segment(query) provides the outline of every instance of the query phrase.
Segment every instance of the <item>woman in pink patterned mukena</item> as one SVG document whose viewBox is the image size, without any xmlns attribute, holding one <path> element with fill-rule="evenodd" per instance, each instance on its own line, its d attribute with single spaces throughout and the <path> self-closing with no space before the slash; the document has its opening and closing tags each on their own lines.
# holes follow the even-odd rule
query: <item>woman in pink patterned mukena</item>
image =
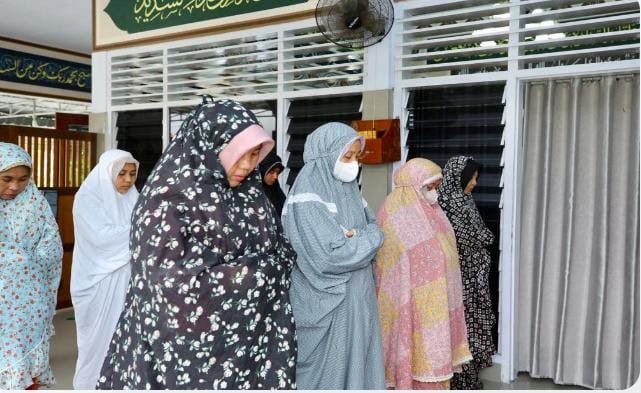
<svg viewBox="0 0 641 393">
<path fill-rule="evenodd" d="M 378 211 L 377 220 L 385 235 L 385 240 L 377 255 L 375 267 L 377 282 L 377 294 L 384 348 L 386 384 L 388 388 L 401 389 L 448 389 L 453 373 L 472 358 L 468 345 L 462 298 L 462 284 L 455 235 L 449 222 L 438 204 L 436 190 L 442 178 L 440 167 L 432 162 L 422 158 L 414 158 L 399 168 L 394 177 L 394 189 L 387 197 Z"/>
<path fill-rule="evenodd" d="M 0 143 L 0 390 L 19 389 L 55 384 L 55 380 L 49 362 L 50 339 L 54 332 L 52 320 L 55 310 L 61 273 L 63 249 L 57 224 L 48 203 L 31 179 L 32 162 L 28 153 L 15 144 Z"/>
</svg>

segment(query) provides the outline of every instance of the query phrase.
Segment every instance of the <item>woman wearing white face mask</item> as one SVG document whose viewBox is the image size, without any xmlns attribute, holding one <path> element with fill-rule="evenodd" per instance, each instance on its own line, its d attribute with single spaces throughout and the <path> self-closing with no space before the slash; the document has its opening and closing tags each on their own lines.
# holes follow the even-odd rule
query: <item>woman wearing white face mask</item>
<svg viewBox="0 0 641 393">
<path fill-rule="evenodd" d="M 73 211 L 75 243 L 73 255 L 71 282 L 71 292 L 77 330 L 78 356 L 73 383 L 75 389 L 94 389 L 116 324 L 124 306 L 125 295 L 130 276 L 130 264 L 129 239 L 131 215 L 138 196 L 135 184 L 139 164 L 130 153 L 121 150 L 113 149 L 102 154 L 97 165 L 84 181 L 75 197 Z"/>
<path fill-rule="evenodd" d="M 366 206 L 355 181 L 358 174 L 358 158 L 362 151 L 364 142 L 352 128 L 340 123 L 327 123 L 309 135 L 305 144 L 304 165 L 289 193 L 282 216 L 283 227 L 297 254 L 297 261 L 292 276 L 290 294 L 298 336 L 297 385 L 298 389 L 385 389 L 380 331 L 372 267 L 374 257 L 383 240 L 382 234 L 377 226 L 372 212 Z"/>
<path fill-rule="evenodd" d="M 377 255 L 375 267 L 378 300 L 384 345 L 386 387 L 398 389 L 448 389 L 454 371 L 471 359 L 467 338 L 462 299 L 462 285 L 454 233 L 445 215 L 438 204 L 436 190 L 442 179 L 440 167 L 432 162 L 422 158 L 413 158 L 397 170 L 394 177 L 394 189 L 387 197 L 378 211 L 377 219 L 384 233 L 385 240 Z"/>
</svg>

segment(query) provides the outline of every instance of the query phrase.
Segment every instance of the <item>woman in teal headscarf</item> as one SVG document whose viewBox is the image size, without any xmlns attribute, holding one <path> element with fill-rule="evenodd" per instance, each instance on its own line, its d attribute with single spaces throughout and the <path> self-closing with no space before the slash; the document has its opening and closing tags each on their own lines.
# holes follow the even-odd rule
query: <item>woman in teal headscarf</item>
<svg viewBox="0 0 641 393">
<path fill-rule="evenodd" d="M 24 389 L 33 385 L 50 385 L 55 383 L 49 362 L 50 339 L 53 334 L 52 318 L 55 311 L 57 291 L 61 275 L 62 246 L 56 221 L 48 204 L 31 179 L 31 159 L 27 152 L 14 144 L 0 143 L 0 390 Z"/>
<path fill-rule="evenodd" d="M 282 218 L 284 229 L 298 255 L 292 278 L 290 293 L 299 343 L 297 363 L 297 384 L 299 389 L 385 389 L 382 345 L 372 265 L 376 254 L 383 241 L 383 236 L 376 224 L 375 217 L 360 194 L 356 180 L 358 172 L 358 159 L 364 147 L 364 140 L 349 126 L 339 123 L 327 123 L 309 135 L 305 144 L 304 159 L 305 164 L 293 185 L 285 205 Z"/>
</svg>

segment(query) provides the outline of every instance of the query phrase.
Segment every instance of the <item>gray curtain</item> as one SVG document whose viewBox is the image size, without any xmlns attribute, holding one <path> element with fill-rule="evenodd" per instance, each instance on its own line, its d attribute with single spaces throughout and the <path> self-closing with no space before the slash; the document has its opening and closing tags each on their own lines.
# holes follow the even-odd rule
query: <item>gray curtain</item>
<svg viewBox="0 0 641 393">
<path fill-rule="evenodd" d="M 530 82 L 525 87 L 524 145 L 518 255 L 518 368 L 536 377 L 552 378 L 556 383 L 580 385 L 585 387 L 621 389 L 633 385 L 639 372 L 639 75 L 623 75 Z"/>
</svg>

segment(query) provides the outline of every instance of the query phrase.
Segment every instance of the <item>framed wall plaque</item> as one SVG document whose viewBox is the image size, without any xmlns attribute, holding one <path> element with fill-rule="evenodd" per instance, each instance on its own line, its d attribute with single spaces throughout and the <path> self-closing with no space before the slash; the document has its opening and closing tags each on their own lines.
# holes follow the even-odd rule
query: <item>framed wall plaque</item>
<svg viewBox="0 0 641 393">
<path fill-rule="evenodd" d="M 172 40 L 187 36 L 203 34 L 210 32 L 228 31 L 271 23 L 288 21 L 292 19 L 313 16 L 316 0 L 93 0 L 94 50 L 99 50 Z"/>
</svg>

